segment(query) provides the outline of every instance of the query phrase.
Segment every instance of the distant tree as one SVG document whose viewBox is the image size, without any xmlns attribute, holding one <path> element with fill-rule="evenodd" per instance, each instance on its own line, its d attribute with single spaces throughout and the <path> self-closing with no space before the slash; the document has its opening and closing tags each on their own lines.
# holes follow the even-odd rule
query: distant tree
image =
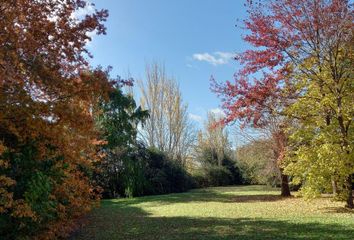
<svg viewBox="0 0 354 240">
<path fill-rule="evenodd" d="M 233 153 L 227 131 L 224 126 L 217 124 L 219 117 L 212 113 L 208 113 L 208 118 L 204 130 L 199 132 L 197 142 L 194 148 L 193 160 L 197 163 L 196 166 L 198 166 L 194 171 L 199 173 L 199 178 L 203 178 L 200 180 L 205 182 L 201 185 L 205 187 L 209 185 L 216 186 L 242 183 L 242 179 L 240 171 Z"/>
<path fill-rule="evenodd" d="M 236 158 L 238 162 L 238 166 L 240 167 L 243 177 L 247 183 L 254 184 L 266 184 L 276 186 L 280 184 L 280 173 L 273 150 L 272 151 L 273 146 L 272 139 L 255 139 L 241 146 L 236 149 Z"/>
<path fill-rule="evenodd" d="M 223 106 L 226 110 L 226 117 L 218 123 L 222 125 L 227 124 L 231 122 L 238 121 L 242 123 L 241 128 L 250 127 L 258 129 L 266 133 L 271 140 L 272 145 L 269 145 L 272 150 L 281 175 L 281 196 L 291 196 L 288 177 L 284 172 L 283 161 L 285 154 L 288 139 L 285 133 L 286 127 L 291 124 L 291 120 L 287 119 L 283 113 L 283 109 L 287 106 L 289 99 L 283 95 L 282 89 L 276 89 L 276 86 L 271 84 L 267 85 L 260 82 L 253 84 L 247 80 L 247 75 L 244 76 L 240 75 L 240 79 L 235 79 L 235 86 L 228 82 L 224 85 L 217 84 L 212 77 L 212 89 L 221 96 L 224 102 Z M 266 78 L 274 79 L 267 75 Z"/>
<path fill-rule="evenodd" d="M 208 114 L 208 118 L 205 124 L 204 131 L 200 131 L 198 135 L 198 140 L 197 144 L 195 148 L 196 153 L 201 152 L 200 156 L 203 155 L 203 152 L 211 152 L 210 158 L 203 158 L 200 160 L 208 161 L 209 164 L 221 166 L 223 165 L 223 160 L 226 155 L 231 155 L 231 144 L 229 140 L 228 133 L 224 126 L 217 124 L 218 119 L 216 115 L 210 112 Z"/>
<path fill-rule="evenodd" d="M 144 129 L 142 129 L 140 136 L 145 144 L 150 147 L 153 147 L 167 153 L 172 158 L 184 165 L 193 143 L 195 139 L 195 133 L 194 128 L 188 117 L 187 109 L 187 105 L 183 103 L 182 97 L 178 85 L 174 79 L 169 77 L 166 75 L 164 66 L 155 63 L 146 66 L 146 82 L 140 81 L 141 97 L 141 104 L 143 108 L 148 110 L 150 114 L 150 118 L 146 122 Z"/>
</svg>

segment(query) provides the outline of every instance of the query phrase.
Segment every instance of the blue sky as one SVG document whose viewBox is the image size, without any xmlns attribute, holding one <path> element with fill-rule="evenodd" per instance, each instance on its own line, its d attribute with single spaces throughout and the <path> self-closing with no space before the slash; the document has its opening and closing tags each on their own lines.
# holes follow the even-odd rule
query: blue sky
<svg viewBox="0 0 354 240">
<path fill-rule="evenodd" d="M 211 74 L 219 81 L 230 80 L 238 67 L 237 63 L 231 59 L 232 54 L 244 51 L 247 45 L 241 39 L 243 32 L 239 27 L 235 27 L 237 20 L 245 17 L 244 0 L 106 0 L 102 1 L 92 0 L 96 7 L 108 9 L 110 15 L 106 24 L 107 28 L 107 35 L 95 37 L 88 47 L 95 57 L 91 60 L 94 65 L 113 66 L 112 75 L 126 77 L 130 74 L 134 79 L 144 79 L 144 71 L 146 63 L 153 61 L 164 62 L 169 75 L 173 75 L 179 83 L 184 100 L 188 104 L 190 116 L 197 122 L 205 118 L 207 111 L 214 110 L 220 106 L 220 101 L 209 89 L 209 81 Z"/>
</svg>

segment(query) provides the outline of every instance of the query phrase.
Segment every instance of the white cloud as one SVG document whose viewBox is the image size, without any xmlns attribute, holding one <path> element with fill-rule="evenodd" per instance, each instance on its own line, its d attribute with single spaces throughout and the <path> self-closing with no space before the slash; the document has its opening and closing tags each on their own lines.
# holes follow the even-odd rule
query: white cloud
<svg viewBox="0 0 354 240">
<path fill-rule="evenodd" d="M 215 55 L 219 56 L 219 57 L 228 61 L 234 59 L 236 55 L 235 53 L 227 52 L 221 52 L 217 51 L 219 52 L 215 52 Z"/>
<path fill-rule="evenodd" d="M 201 124 L 203 123 L 203 118 L 199 115 L 189 113 L 189 118 L 192 120 L 197 122 Z"/>
<path fill-rule="evenodd" d="M 226 116 L 223 110 L 219 108 L 213 108 L 215 109 L 210 109 L 209 112 L 213 114 L 217 117 L 218 117 L 222 118 Z"/>
<path fill-rule="evenodd" d="M 215 66 L 229 63 L 229 61 L 235 57 L 235 54 L 230 52 L 223 52 L 217 51 L 212 54 L 208 53 L 199 53 L 193 54 L 193 59 L 197 60 L 198 61 L 204 61 Z"/>
</svg>

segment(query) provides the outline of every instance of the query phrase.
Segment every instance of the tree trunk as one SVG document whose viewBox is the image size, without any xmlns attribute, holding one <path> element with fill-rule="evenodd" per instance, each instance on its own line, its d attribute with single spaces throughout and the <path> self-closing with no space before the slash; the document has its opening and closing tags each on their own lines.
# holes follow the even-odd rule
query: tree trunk
<svg viewBox="0 0 354 240">
<path fill-rule="evenodd" d="M 348 193 L 347 199 L 346 202 L 346 207 L 352 209 L 354 208 L 353 197 L 352 190 L 353 186 L 352 181 L 352 175 L 349 175 L 346 181 L 346 186 Z"/>
<path fill-rule="evenodd" d="M 281 196 L 286 197 L 292 196 L 291 195 L 289 185 L 289 180 L 287 175 L 283 174 L 283 172 L 281 169 Z"/>
<path fill-rule="evenodd" d="M 338 194 L 338 190 L 337 183 L 333 178 L 332 180 L 332 185 L 333 197 L 336 197 Z"/>
</svg>

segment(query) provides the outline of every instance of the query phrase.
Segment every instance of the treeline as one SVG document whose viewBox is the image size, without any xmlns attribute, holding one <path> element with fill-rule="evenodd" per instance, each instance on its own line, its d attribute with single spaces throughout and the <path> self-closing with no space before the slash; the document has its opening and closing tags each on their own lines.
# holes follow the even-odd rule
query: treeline
<svg viewBox="0 0 354 240">
<path fill-rule="evenodd" d="M 173 157 L 173 153 L 167 154 L 167 152 L 152 145 L 144 144 L 138 137 L 138 127 L 143 128 L 151 118 L 149 111 L 136 106 L 136 102 L 131 94 L 126 94 L 119 88 L 110 94 L 109 100 L 100 103 L 98 109 L 99 113 L 95 119 L 100 133 L 100 138 L 103 142 L 100 147 L 98 154 L 102 156 L 100 161 L 95 164 L 98 171 L 93 175 L 93 179 L 102 189 L 102 196 L 106 198 L 127 197 L 131 197 L 154 194 L 159 194 L 185 191 L 193 187 L 191 176 L 187 172 L 179 161 Z"/>
<path fill-rule="evenodd" d="M 224 127 L 213 127 L 217 122 L 216 117 L 210 113 L 208 121 L 205 125 L 205 129 L 198 132 L 188 117 L 187 108 L 183 101 L 178 85 L 174 79 L 166 75 L 163 65 L 155 63 L 146 66 L 146 81 L 140 81 L 141 97 L 141 107 L 137 107 L 132 94 L 123 93 L 122 89 L 116 89 L 110 96 L 109 101 L 102 102 L 99 107 L 99 114 L 96 118 L 96 122 L 101 134 L 100 139 L 105 142 L 101 145 L 99 154 L 103 156 L 96 166 L 99 172 L 94 175 L 94 179 L 103 190 L 102 196 L 106 198 L 125 197 L 182 192 L 192 188 L 236 184 L 242 183 L 241 173 L 236 163 L 229 139 Z"/>
</svg>

